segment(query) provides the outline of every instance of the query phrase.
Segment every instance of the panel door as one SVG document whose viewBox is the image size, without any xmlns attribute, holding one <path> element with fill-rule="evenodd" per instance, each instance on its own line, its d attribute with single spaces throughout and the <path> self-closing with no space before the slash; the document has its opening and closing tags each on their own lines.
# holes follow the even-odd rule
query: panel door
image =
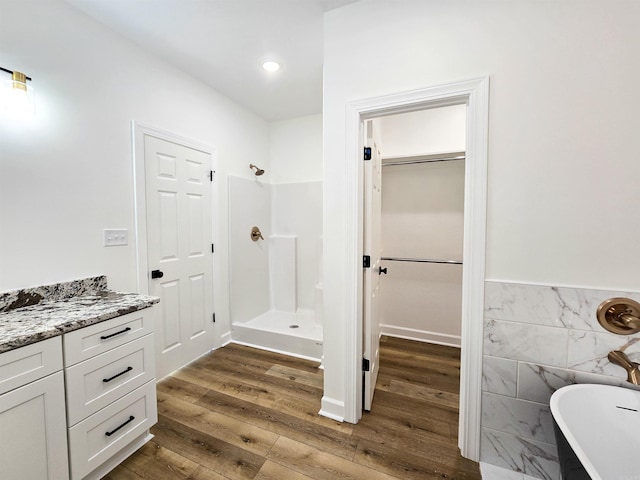
<svg viewBox="0 0 640 480">
<path fill-rule="evenodd" d="M 373 124 L 370 120 L 365 123 L 366 138 L 364 143 L 371 148 L 371 160 L 365 162 L 364 197 L 364 254 L 370 256 L 370 268 L 364 268 L 363 291 L 364 302 L 363 306 L 364 324 L 363 353 L 364 359 L 368 360 L 369 368 L 363 372 L 363 408 L 367 411 L 371 409 L 379 369 L 380 317 L 379 293 L 381 266 L 381 203 L 382 181 L 382 168 L 380 152 L 374 135 Z"/>
<path fill-rule="evenodd" d="M 211 164 L 211 154 L 151 136 L 145 135 L 145 160 L 147 227 L 147 253 L 148 257 L 150 294 L 160 297 L 160 313 L 156 329 L 157 378 L 161 378 L 210 350 L 213 346 L 213 278 L 211 184 L 210 178 Z M 151 274 L 154 270 L 162 273 Z"/>
</svg>

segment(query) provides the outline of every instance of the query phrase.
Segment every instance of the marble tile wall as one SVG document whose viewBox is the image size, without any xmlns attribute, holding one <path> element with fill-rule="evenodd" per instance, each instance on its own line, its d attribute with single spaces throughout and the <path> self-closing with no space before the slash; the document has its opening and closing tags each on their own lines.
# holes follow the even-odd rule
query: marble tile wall
<svg viewBox="0 0 640 480">
<path fill-rule="evenodd" d="M 609 333 L 600 326 L 596 318 L 597 307 L 602 301 L 614 297 L 625 297 L 640 301 L 640 293 L 520 284 L 489 281 L 486 284 L 485 305 L 482 416 L 481 462 L 513 471 L 514 479 L 524 475 L 546 480 L 561 480 L 549 403 L 550 395 L 560 387 L 575 383 L 598 383 L 637 388 L 626 382 L 626 371 L 608 361 L 607 354 L 612 350 L 623 348 L 632 361 L 640 361 L 640 334 L 625 336 Z"/>
</svg>

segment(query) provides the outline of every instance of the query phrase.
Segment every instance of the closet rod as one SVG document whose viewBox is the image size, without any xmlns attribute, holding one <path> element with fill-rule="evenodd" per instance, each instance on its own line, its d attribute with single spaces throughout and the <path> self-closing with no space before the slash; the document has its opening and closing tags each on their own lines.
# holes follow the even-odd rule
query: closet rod
<svg viewBox="0 0 640 480">
<path fill-rule="evenodd" d="M 426 263 L 445 264 L 449 264 L 462 265 L 463 263 L 462 261 L 452 260 L 427 259 L 406 258 L 395 257 L 381 257 L 381 260 L 407 262 Z"/>
<path fill-rule="evenodd" d="M 407 160 L 382 163 L 382 167 L 388 166 L 392 166 L 412 164 L 432 163 L 437 162 L 455 161 L 460 160 L 465 160 L 466 156 L 462 155 L 463 156 L 446 157 L 431 159 L 425 159 Z"/>
</svg>

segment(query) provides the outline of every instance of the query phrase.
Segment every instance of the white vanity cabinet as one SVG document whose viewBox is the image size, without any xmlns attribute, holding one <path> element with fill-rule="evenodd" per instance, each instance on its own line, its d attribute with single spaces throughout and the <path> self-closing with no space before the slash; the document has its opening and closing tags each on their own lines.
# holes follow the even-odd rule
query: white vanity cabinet
<svg viewBox="0 0 640 480">
<path fill-rule="evenodd" d="M 65 409 L 65 401 L 61 337 L 57 336 L 46 340 L 5 352 L 0 355 L 0 479 L 5 480 L 64 480 L 69 479 Z"/>
<path fill-rule="evenodd" d="M 63 338 L 70 468 L 71 480 L 100 478 L 151 438 L 148 429 L 157 422 L 153 328 L 157 307 L 150 307 L 64 334 Z"/>
</svg>

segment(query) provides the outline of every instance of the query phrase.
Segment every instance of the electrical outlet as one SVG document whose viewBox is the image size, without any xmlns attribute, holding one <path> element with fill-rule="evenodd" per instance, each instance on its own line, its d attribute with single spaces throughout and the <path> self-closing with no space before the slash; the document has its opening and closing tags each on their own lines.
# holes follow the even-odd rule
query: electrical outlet
<svg viewBox="0 0 640 480">
<path fill-rule="evenodd" d="M 128 245 L 128 229 L 104 229 L 104 246 L 117 246 Z"/>
</svg>

